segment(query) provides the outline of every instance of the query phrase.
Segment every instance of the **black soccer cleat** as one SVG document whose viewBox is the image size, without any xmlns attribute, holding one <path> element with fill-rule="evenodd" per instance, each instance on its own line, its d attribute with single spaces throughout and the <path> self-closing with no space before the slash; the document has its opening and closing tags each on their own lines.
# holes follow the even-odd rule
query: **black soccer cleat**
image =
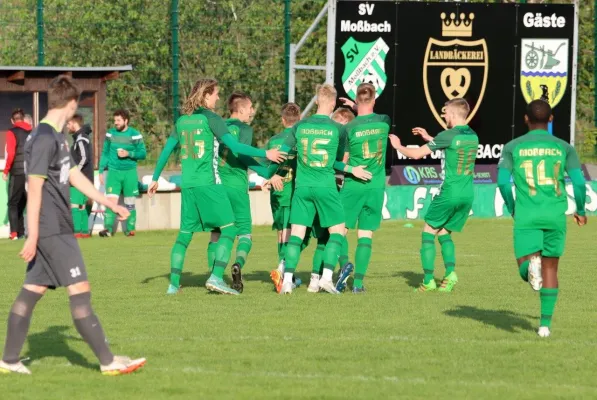
<svg viewBox="0 0 597 400">
<path fill-rule="evenodd" d="M 232 278 L 233 282 L 232 283 L 231 288 L 241 293 L 243 292 L 243 285 L 241 269 L 240 264 L 236 263 L 234 263 L 231 270 L 232 272 Z"/>
<path fill-rule="evenodd" d="M 99 234 L 100 237 L 110 237 L 112 236 L 110 232 L 109 231 L 105 229 L 105 230 L 100 231 Z"/>
</svg>

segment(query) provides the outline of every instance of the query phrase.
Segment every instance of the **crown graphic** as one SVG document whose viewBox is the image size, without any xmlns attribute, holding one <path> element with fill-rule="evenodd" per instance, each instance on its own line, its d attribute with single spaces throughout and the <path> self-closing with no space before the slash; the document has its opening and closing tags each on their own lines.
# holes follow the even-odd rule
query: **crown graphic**
<svg viewBox="0 0 597 400">
<path fill-rule="evenodd" d="M 474 13 L 470 13 L 467 19 L 466 14 L 462 13 L 458 16 L 458 20 L 456 13 L 451 13 L 448 18 L 447 14 L 442 12 L 440 16 L 442 20 L 442 36 L 451 37 L 472 37 L 472 26 L 474 18 Z"/>
</svg>

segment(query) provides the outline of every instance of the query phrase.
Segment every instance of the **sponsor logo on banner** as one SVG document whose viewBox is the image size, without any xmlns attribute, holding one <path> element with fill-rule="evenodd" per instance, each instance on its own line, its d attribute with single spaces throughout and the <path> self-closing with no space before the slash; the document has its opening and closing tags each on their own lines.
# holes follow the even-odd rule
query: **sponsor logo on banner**
<svg viewBox="0 0 597 400">
<path fill-rule="evenodd" d="M 357 87 L 362 83 L 370 83 L 374 85 L 376 89 L 376 98 L 380 96 L 386 87 L 387 77 L 385 70 L 385 61 L 390 49 L 384 40 L 380 37 L 376 41 L 367 43 L 361 43 L 350 37 L 341 48 L 345 59 L 345 69 L 342 78 L 343 87 L 349 97 L 354 100 L 356 96 Z"/>
<path fill-rule="evenodd" d="M 446 129 L 446 124 L 442 117 L 445 102 L 455 98 L 467 98 L 474 106 L 467 119 L 467 123 L 474 117 L 482 102 L 485 92 L 488 74 L 488 51 L 485 39 L 473 40 L 460 39 L 473 37 L 474 13 L 456 15 L 455 13 L 447 14 L 443 12 L 440 15 L 442 26 L 442 38 L 459 38 L 450 40 L 441 40 L 434 38 L 430 38 L 426 50 L 423 68 L 423 78 L 424 88 L 428 104 L 438 123 Z"/>
<path fill-rule="evenodd" d="M 392 171 L 388 183 L 391 185 L 439 185 L 443 182 L 440 165 L 398 165 L 392 167 Z M 481 164 L 475 166 L 473 177 L 473 182 L 477 184 L 497 183 L 497 165 L 485 165 Z"/>
<path fill-rule="evenodd" d="M 524 99 L 528 103 L 534 100 L 540 99 L 549 103 L 553 109 L 562 99 L 566 91 L 568 72 L 569 39 L 521 39 L 521 68 L 520 85 Z"/>
</svg>

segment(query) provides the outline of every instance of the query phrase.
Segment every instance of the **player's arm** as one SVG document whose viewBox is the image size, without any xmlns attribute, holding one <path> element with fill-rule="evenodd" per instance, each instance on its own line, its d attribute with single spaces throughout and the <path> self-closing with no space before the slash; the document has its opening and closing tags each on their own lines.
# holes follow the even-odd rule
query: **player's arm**
<svg viewBox="0 0 597 400">
<path fill-rule="evenodd" d="M 43 186 L 47 177 L 50 163 L 57 151 L 57 144 L 52 135 L 44 132 L 45 133 L 38 133 L 32 140 L 30 152 L 26 159 L 28 179 L 27 182 L 27 216 L 28 236 L 20 255 L 27 263 L 35 257 L 37 244 L 39 237 L 39 219 L 41 207 Z"/>
<path fill-rule="evenodd" d="M 340 131 L 340 138 L 336 156 L 336 160 L 333 165 L 333 169 L 343 172 L 351 174 L 357 178 L 366 181 L 371 179 L 372 175 L 369 171 L 366 170 L 364 166 L 349 166 L 343 161 L 345 156 L 345 152 L 347 137 L 346 131 L 343 126 Z"/>
<path fill-rule="evenodd" d="M 234 154 L 241 155 L 245 155 L 251 157 L 265 157 L 272 161 L 279 162 L 283 161 L 285 158 L 278 150 L 272 149 L 267 151 L 253 147 L 252 146 L 240 143 L 228 130 L 228 128 L 222 118 L 213 113 L 213 116 L 208 116 L 208 120 L 210 128 L 216 138 L 227 146 Z"/>
<path fill-rule="evenodd" d="M 400 140 L 397 136 L 393 135 L 389 135 L 389 137 L 392 147 L 408 158 L 417 159 L 415 160 L 421 159 L 431 154 L 434 150 L 447 147 L 437 147 L 433 149 L 431 148 L 431 144 L 433 141 L 426 145 L 418 147 L 406 147 L 402 145 Z"/>
<path fill-rule="evenodd" d="M 129 158 L 130 158 L 136 161 L 140 161 L 145 159 L 147 154 L 146 149 L 143 138 L 141 134 L 135 131 L 135 135 L 131 138 L 136 142 L 134 151 L 129 151 Z"/>
<path fill-rule="evenodd" d="M 106 134 L 103 146 L 102 154 L 100 158 L 99 166 L 99 170 L 100 174 L 105 170 L 108 164 L 110 155 L 111 140 L 110 138 L 111 134 L 110 133 L 106 133 Z"/>
<path fill-rule="evenodd" d="M 570 146 L 567 151 L 566 166 L 566 171 L 571 179 L 576 206 L 575 218 L 578 224 L 582 226 L 582 225 L 586 224 L 586 213 L 585 209 L 586 197 L 586 184 L 584 176 L 582 172 L 581 165 L 574 147 Z"/>
<path fill-rule="evenodd" d="M 9 130 L 6 134 L 6 159 L 4 171 L 4 179 L 6 180 L 12 166 L 16 153 L 16 148 L 17 144 L 16 141 L 16 137 L 13 132 Z"/>
<path fill-rule="evenodd" d="M 163 170 L 167 164 L 171 154 L 176 148 L 179 144 L 179 140 L 177 134 L 173 133 L 168 139 L 158 159 L 156 167 L 152 176 L 152 181 L 157 182 Z"/>
<path fill-rule="evenodd" d="M 80 160 L 77 166 L 79 170 L 82 170 L 85 165 L 89 162 L 89 156 L 88 158 L 89 150 L 89 143 L 85 144 L 85 140 L 81 139 L 76 142 L 76 147 L 75 147 L 77 150 L 78 156 Z"/>
<path fill-rule="evenodd" d="M 511 181 L 513 165 L 513 155 L 511 145 L 507 144 L 503 149 L 501 158 L 498 165 L 498 178 L 497 178 L 499 190 L 506 205 L 508 211 L 513 217 L 515 212 L 515 203 L 512 191 Z"/>
</svg>

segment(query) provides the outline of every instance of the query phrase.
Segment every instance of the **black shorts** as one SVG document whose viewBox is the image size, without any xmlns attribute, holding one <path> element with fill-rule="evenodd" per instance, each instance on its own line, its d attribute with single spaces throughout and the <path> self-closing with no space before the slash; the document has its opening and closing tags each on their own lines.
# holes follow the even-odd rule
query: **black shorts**
<svg viewBox="0 0 597 400">
<path fill-rule="evenodd" d="M 46 286 L 52 288 L 68 286 L 88 280 L 86 269 L 77 240 L 72 234 L 58 235 L 38 239 L 36 257 L 28 264 L 25 282 L 27 284 L 42 286 Z"/>
</svg>

